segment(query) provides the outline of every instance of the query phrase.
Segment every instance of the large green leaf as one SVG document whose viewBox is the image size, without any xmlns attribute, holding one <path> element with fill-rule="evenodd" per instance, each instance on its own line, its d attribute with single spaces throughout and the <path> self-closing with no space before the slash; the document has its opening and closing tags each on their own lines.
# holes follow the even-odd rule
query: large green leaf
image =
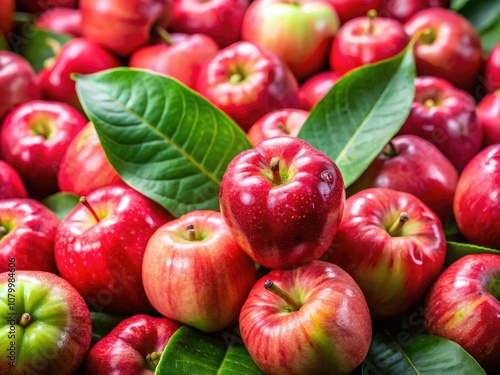
<svg viewBox="0 0 500 375">
<path fill-rule="evenodd" d="M 400 334 L 397 339 L 382 330 L 378 330 L 374 334 L 369 352 L 362 366 L 362 375 L 441 375 L 445 374 L 462 375 L 475 375 L 486 374 L 476 361 L 456 343 L 439 337 L 429 335 L 412 333 Z"/>
<path fill-rule="evenodd" d="M 470 2 L 470 0 L 451 0 L 450 7 L 453 10 L 457 11 L 463 8 L 466 4 Z"/>
<path fill-rule="evenodd" d="M 56 214 L 61 221 L 68 215 L 79 202 L 79 197 L 74 194 L 65 192 L 60 192 L 45 198 L 42 202 L 43 204 Z"/>
<path fill-rule="evenodd" d="M 451 241 L 447 241 L 447 251 L 446 255 L 445 266 L 449 266 L 457 260 L 467 255 L 472 254 L 480 254 L 485 253 L 496 254 L 500 255 L 500 250 L 493 249 L 465 243 L 460 243 Z"/>
<path fill-rule="evenodd" d="M 342 173 L 346 188 L 357 179 L 399 130 L 408 116 L 414 97 L 415 66 L 411 47 L 409 47 L 392 59 L 359 68 L 345 75 L 315 107 L 299 133 L 298 137 L 307 141 L 335 161 Z"/>
<path fill-rule="evenodd" d="M 183 326 L 175 332 L 169 341 L 163 353 L 157 368 L 155 374 L 160 375 L 190 375 L 194 374 L 213 375 L 260 375 L 264 373 L 257 366 L 248 353 L 240 338 L 236 335 L 228 333 L 224 334 L 206 334 L 187 326 Z"/>
<path fill-rule="evenodd" d="M 229 162 L 239 153 L 252 147 L 244 132 L 225 114 L 199 95 L 174 79 L 147 71 L 127 68 L 118 68 L 86 76 L 76 76 L 76 89 L 85 112 L 94 123 L 102 145 L 110 162 L 125 182 L 140 192 L 161 204 L 177 217 L 188 212 L 199 209 L 219 210 L 218 193 L 222 177 Z"/>
</svg>

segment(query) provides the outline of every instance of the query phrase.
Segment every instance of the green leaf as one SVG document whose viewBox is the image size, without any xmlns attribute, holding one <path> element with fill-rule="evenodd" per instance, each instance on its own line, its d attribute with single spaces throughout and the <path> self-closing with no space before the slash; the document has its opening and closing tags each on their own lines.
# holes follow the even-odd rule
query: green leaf
<svg viewBox="0 0 500 375">
<path fill-rule="evenodd" d="M 492 26 L 494 24 L 498 22 L 500 15 L 500 2 L 497 0 L 476 0 L 472 1 L 468 1 L 458 12 L 468 19 L 473 25 L 479 33 L 480 33 Z"/>
<path fill-rule="evenodd" d="M 495 45 L 500 42 L 500 15 L 496 22 L 487 28 L 481 31 L 480 35 L 484 52 L 487 57 L 490 52 Z"/>
<path fill-rule="evenodd" d="M 219 210 L 218 193 L 222 177 L 230 161 L 239 153 L 252 147 L 244 132 L 225 114 L 199 95 L 174 79 L 147 71 L 125 68 L 119 68 L 85 76 L 76 76 L 76 89 L 85 112 L 94 123 L 101 142 L 109 161 L 127 184 L 162 205 L 177 217 L 194 210 L 203 209 Z"/>
<path fill-rule="evenodd" d="M 450 8 L 453 10 L 457 11 L 464 7 L 466 4 L 470 2 L 470 0 L 451 0 Z"/>
<path fill-rule="evenodd" d="M 93 345 L 98 341 L 108 334 L 117 325 L 127 317 L 125 317 L 111 314 L 102 312 L 91 312 L 92 326 L 92 341 L 91 345 Z"/>
<path fill-rule="evenodd" d="M 57 193 L 46 198 L 41 202 L 58 216 L 60 220 L 63 220 L 73 209 L 79 202 L 79 197 L 72 193 L 60 192 L 62 193 Z"/>
<path fill-rule="evenodd" d="M 346 187 L 353 183 L 364 171 L 399 130 L 408 116 L 414 97 L 415 66 L 411 46 L 394 58 L 359 68 L 345 75 L 315 107 L 299 133 L 298 137 L 307 141 L 335 161 L 342 173 Z"/>
<path fill-rule="evenodd" d="M 9 50 L 9 47 L 7 42 L 3 34 L 1 32 L 0 35 L 0 50 Z"/>
<path fill-rule="evenodd" d="M 457 375 L 486 374 L 476 361 L 463 349 L 456 343 L 439 337 L 422 334 L 399 333 L 398 339 L 387 333 L 380 330 L 374 333 L 369 353 L 362 366 L 362 375 L 372 375 L 376 374 L 385 375 L 435 375 L 450 374 Z"/>
<path fill-rule="evenodd" d="M 447 250 L 445 263 L 445 267 L 450 265 L 459 259 L 467 255 L 472 254 L 478 254 L 487 253 L 496 254 L 500 255 L 500 250 L 493 249 L 479 246 L 471 244 L 447 241 Z"/>
<path fill-rule="evenodd" d="M 157 368 L 154 374 L 161 375 L 190 375 L 195 374 L 212 375 L 246 375 L 263 374 L 249 355 L 240 338 L 236 335 L 228 332 L 216 334 L 206 334 L 187 326 L 183 326 L 175 332 L 169 341 L 163 353 Z"/>
</svg>

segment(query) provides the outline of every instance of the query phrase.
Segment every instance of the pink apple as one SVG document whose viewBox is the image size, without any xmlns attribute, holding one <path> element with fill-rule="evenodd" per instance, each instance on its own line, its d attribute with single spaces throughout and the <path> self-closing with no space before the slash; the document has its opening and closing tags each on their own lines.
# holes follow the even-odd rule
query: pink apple
<svg viewBox="0 0 500 375">
<path fill-rule="evenodd" d="M 488 56 L 485 67 L 486 90 L 491 93 L 496 90 L 500 89 L 500 42 L 493 47 Z"/>
<path fill-rule="evenodd" d="M 327 71 L 316 74 L 305 81 L 299 89 L 298 93 L 302 108 L 309 111 L 327 94 L 341 77 L 339 73 L 332 71 Z"/>
<path fill-rule="evenodd" d="M 317 260 L 297 268 L 282 270 L 273 270 L 258 281 L 252 289 L 240 313 L 239 324 L 242 338 L 250 354 L 261 370 L 270 375 L 329 374 L 348 374 L 361 364 L 367 355 L 372 337 L 372 329 L 370 316 L 367 304 L 362 292 L 354 280 L 338 266 Z"/>
<path fill-rule="evenodd" d="M 145 290 L 151 304 L 164 316 L 207 332 L 215 332 L 236 322 L 241 308 L 256 278 L 255 264 L 239 247 L 219 212 L 203 210 L 191 212 L 160 227 L 152 236 L 148 243 L 144 256 L 142 271 Z"/>
<path fill-rule="evenodd" d="M 488 146 L 493 144 L 500 143 L 500 89 L 483 98 L 479 103 L 476 109 L 477 118 L 482 128 L 483 134 L 483 146 Z"/>
<path fill-rule="evenodd" d="M 25 187 L 18 173 L 7 163 L 1 160 L 0 161 L 0 200 L 12 198 L 27 198 L 27 192 Z"/>
<path fill-rule="evenodd" d="M 329 3 L 333 5 L 337 12 L 339 16 L 342 23 L 343 24 L 352 19 L 358 17 L 365 16 L 367 12 L 373 9 L 377 11 L 381 9 L 382 0 L 328 0 Z"/>
<path fill-rule="evenodd" d="M 80 9 L 76 9 L 60 7 L 56 7 L 45 11 L 37 18 L 34 24 L 37 28 L 54 32 L 60 34 L 67 34 L 76 37 L 82 36 L 81 27 L 82 14 Z"/>
<path fill-rule="evenodd" d="M 384 16 L 395 19 L 402 23 L 404 23 L 410 19 L 414 15 L 421 10 L 429 8 L 438 7 L 446 8 L 448 5 L 448 0 L 382 0 L 381 12 Z"/>
</svg>

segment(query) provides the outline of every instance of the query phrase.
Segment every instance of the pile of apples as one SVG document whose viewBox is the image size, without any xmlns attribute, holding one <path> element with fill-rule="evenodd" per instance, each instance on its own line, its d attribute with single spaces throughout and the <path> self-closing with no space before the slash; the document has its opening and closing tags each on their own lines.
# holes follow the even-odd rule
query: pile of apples
<svg viewBox="0 0 500 375">
<path fill-rule="evenodd" d="M 183 324 L 204 332 L 217 332 L 238 323 L 244 345 L 256 365 L 266 374 L 347 374 L 357 371 L 369 352 L 375 321 L 395 318 L 424 302 L 426 332 L 458 343 L 491 375 L 500 369 L 500 34 L 496 45 L 486 56 L 477 31 L 467 19 L 450 9 L 447 0 L 9 0 L 0 0 L 0 31 L 11 50 L 0 50 L 0 234 L 0 374 L 152 374 L 170 338 Z M 226 169 L 219 193 L 220 211 L 198 210 L 178 217 L 126 184 L 108 160 L 95 128 L 82 108 L 71 74 L 89 74 L 126 66 L 173 77 L 226 113 L 247 135 L 253 147 L 235 157 Z M 357 68 L 396 56 L 412 43 L 417 72 L 415 96 L 410 114 L 396 136 L 356 182 L 346 188 L 340 169 L 327 155 L 297 137 L 310 112 L 343 76 Z M 19 52 L 34 29 L 71 37 L 64 45 L 50 37 L 44 41 L 54 52 L 37 72 Z M 461 240 L 488 249 L 488 254 L 468 254 L 445 269 L 447 246 L 445 229 L 456 222 Z M 92 344 L 92 312 L 105 312 L 125 318 L 105 336 Z M 47 201 L 62 194 L 79 198 L 62 217 L 50 210 Z M 29 15 L 29 22 L 14 22 L 14 13 Z"/>
</svg>

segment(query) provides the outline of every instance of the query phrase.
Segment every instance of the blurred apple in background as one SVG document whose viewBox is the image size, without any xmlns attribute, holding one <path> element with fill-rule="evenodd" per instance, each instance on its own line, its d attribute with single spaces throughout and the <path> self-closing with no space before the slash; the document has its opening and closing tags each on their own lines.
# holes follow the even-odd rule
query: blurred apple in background
<svg viewBox="0 0 500 375">
<path fill-rule="evenodd" d="M 485 67 L 486 90 L 491 93 L 496 90 L 500 89 L 500 42 L 493 47 L 488 56 Z"/>
<path fill-rule="evenodd" d="M 34 24 L 37 28 L 54 32 L 60 34 L 67 34 L 76 37 L 82 36 L 81 26 L 82 14 L 80 9 L 64 8 L 58 7 L 60 8 L 52 8 L 42 13 L 36 20 Z"/>
<path fill-rule="evenodd" d="M 343 24 L 351 19 L 363 16 L 366 16 L 367 12 L 372 9 L 378 11 L 381 9 L 382 0 L 326 0 L 333 5 L 337 12 L 342 23 Z"/>
<path fill-rule="evenodd" d="M 335 83 L 339 80 L 341 76 L 339 73 L 332 71 L 326 71 L 317 74 L 311 77 L 302 84 L 298 93 L 302 108 L 309 111 L 331 90 Z"/>
<path fill-rule="evenodd" d="M 15 0 L 0 0 L 0 32 L 7 36 L 11 30 L 13 22 L 13 18 L 15 9 Z"/>
<path fill-rule="evenodd" d="M 75 8 L 78 2 L 77 0 L 20 0 L 16 0 L 20 10 L 26 11 L 32 13 L 42 12 L 52 8 L 59 7 Z"/>
<path fill-rule="evenodd" d="M 500 143 L 500 90 L 497 90 L 482 99 L 477 106 L 476 111 L 477 117 L 483 132 L 483 146 L 486 147 L 496 143 Z"/>
<path fill-rule="evenodd" d="M 448 0 L 382 0 L 381 10 L 381 14 L 386 17 L 393 18 L 397 20 L 402 23 L 404 23 L 410 19 L 414 15 L 418 12 L 424 9 L 437 7 L 446 8 L 448 7 Z"/>
<path fill-rule="evenodd" d="M 15 198 L 27 198 L 27 192 L 25 187 L 19 175 L 14 168 L 4 161 L 0 160 L 0 200 L 4 199 Z"/>
</svg>

